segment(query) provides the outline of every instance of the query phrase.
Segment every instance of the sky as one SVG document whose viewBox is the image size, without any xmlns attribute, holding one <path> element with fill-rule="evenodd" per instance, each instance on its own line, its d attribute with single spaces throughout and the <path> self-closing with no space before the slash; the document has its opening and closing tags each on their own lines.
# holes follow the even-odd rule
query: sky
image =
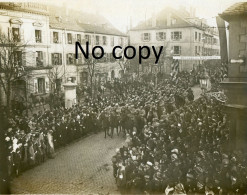
<svg viewBox="0 0 247 195">
<path fill-rule="evenodd" d="M 196 8 L 196 16 L 200 18 L 206 18 L 210 26 L 215 26 L 215 18 L 218 14 L 223 12 L 227 8 L 237 2 L 246 2 L 246 0 L 34 0 L 34 1 L 54 4 L 59 5 L 65 5 L 71 8 L 81 10 L 85 12 L 98 14 L 103 16 L 109 20 L 115 27 L 124 32 L 126 31 L 130 23 L 130 20 L 132 20 L 132 24 L 133 26 L 137 25 L 140 21 L 144 21 L 145 19 L 150 17 L 154 14 L 162 10 L 164 7 L 169 6 L 176 8 L 183 6 L 189 11 L 191 6 Z M 31 1 L 29 0 L 17 0 L 20 1 Z M 11 0 L 5 0 L 8 1 L 13 1 Z"/>
<path fill-rule="evenodd" d="M 196 16 L 207 19 L 208 23 L 213 26 L 215 25 L 215 16 L 222 12 L 227 8 L 237 2 L 245 2 L 242 0 L 69 0 L 69 6 L 78 9 L 88 12 L 97 13 L 105 17 L 116 27 L 123 32 L 127 30 L 127 26 L 130 24 L 130 20 L 132 20 L 132 25 L 135 26 L 141 21 L 152 16 L 152 14 L 156 13 L 162 10 L 164 7 L 169 6 L 176 8 L 183 6 L 189 11 L 191 6 L 196 8 Z"/>
</svg>

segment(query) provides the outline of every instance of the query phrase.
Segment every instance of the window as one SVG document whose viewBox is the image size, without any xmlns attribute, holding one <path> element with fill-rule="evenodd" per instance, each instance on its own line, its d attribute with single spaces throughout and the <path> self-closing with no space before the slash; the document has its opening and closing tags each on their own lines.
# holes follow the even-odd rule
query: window
<svg viewBox="0 0 247 195">
<path fill-rule="evenodd" d="M 197 47 L 196 45 L 195 47 L 195 55 L 197 55 L 198 54 Z"/>
<path fill-rule="evenodd" d="M 201 33 L 199 33 L 199 42 L 201 42 Z"/>
<path fill-rule="evenodd" d="M 175 46 L 173 47 L 174 55 L 181 55 L 181 46 Z"/>
<path fill-rule="evenodd" d="M 195 41 L 197 41 L 197 32 L 195 32 Z"/>
<path fill-rule="evenodd" d="M 219 41 L 215 38 L 213 38 L 213 44 L 215 44 L 215 46 L 218 42 Z"/>
<path fill-rule="evenodd" d="M 52 53 L 51 56 L 52 61 L 52 65 L 62 65 L 62 54 L 60 53 Z"/>
<path fill-rule="evenodd" d="M 72 34 L 71 33 L 67 33 L 67 42 L 68 44 L 72 44 Z"/>
<path fill-rule="evenodd" d="M 43 78 L 39 78 L 37 79 L 38 85 L 38 93 L 42 93 L 41 94 L 45 93 L 45 79 Z"/>
<path fill-rule="evenodd" d="M 176 31 L 174 32 L 172 32 L 171 35 L 171 39 L 174 40 L 178 40 L 182 39 L 182 32 Z"/>
<path fill-rule="evenodd" d="M 20 42 L 20 29 L 18 28 L 12 28 L 12 34 L 14 43 L 15 42 Z"/>
<path fill-rule="evenodd" d="M 142 40 L 145 41 L 150 41 L 151 36 L 150 33 L 143 33 L 142 36 Z"/>
<path fill-rule="evenodd" d="M 103 45 L 107 45 L 107 37 L 105 36 L 103 36 Z"/>
<path fill-rule="evenodd" d="M 43 66 L 44 65 L 43 60 L 43 52 L 41 51 L 36 51 L 36 65 L 39 66 Z"/>
<path fill-rule="evenodd" d="M 17 66 L 21 66 L 22 64 L 22 52 L 20 51 L 14 51 L 13 54 L 13 60 L 15 65 Z"/>
<path fill-rule="evenodd" d="M 156 39 L 157 41 L 161 41 L 166 39 L 166 33 L 164 32 L 157 32 L 156 35 Z"/>
<path fill-rule="evenodd" d="M 77 34 L 77 41 L 81 43 L 81 34 Z"/>
<path fill-rule="evenodd" d="M 74 54 L 72 53 L 68 53 L 67 56 L 67 65 L 71 65 L 74 64 L 75 58 Z"/>
<path fill-rule="evenodd" d="M 97 35 L 96 34 L 95 40 L 95 44 L 98 45 L 100 44 L 100 37 Z"/>
<path fill-rule="evenodd" d="M 111 37 L 111 46 L 114 46 L 114 37 Z"/>
<path fill-rule="evenodd" d="M 171 24 L 174 25 L 177 23 L 177 20 L 174 18 L 171 19 Z"/>
<path fill-rule="evenodd" d="M 85 35 L 85 39 L 87 43 L 88 41 L 90 45 L 91 43 L 91 35 Z"/>
<path fill-rule="evenodd" d="M 36 43 L 41 43 L 42 42 L 41 35 L 41 30 L 35 30 L 35 37 Z"/>
<path fill-rule="evenodd" d="M 201 48 L 202 47 L 198 46 L 198 51 L 199 55 L 201 52 Z"/>
<path fill-rule="evenodd" d="M 53 43 L 59 43 L 59 36 L 58 32 L 53 32 Z"/>
</svg>

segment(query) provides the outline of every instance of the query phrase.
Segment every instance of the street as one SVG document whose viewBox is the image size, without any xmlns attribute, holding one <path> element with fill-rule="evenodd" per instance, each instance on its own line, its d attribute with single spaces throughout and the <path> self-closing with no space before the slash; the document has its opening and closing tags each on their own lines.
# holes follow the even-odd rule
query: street
<svg viewBox="0 0 247 195">
<path fill-rule="evenodd" d="M 89 136 L 58 150 L 54 159 L 50 159 L 38 166 L 25 172 L 19 177 L 14 179 L 12 183 L 11 190 L 12 193 L 40 193 L 44 194 L 55 193 L 96 193 L 105 193 L 103 194 L 112 193 L 116 194 L 118 193 L 114 178 L 111 159 L 115 152 L 116 148 L 121 147 L 125 140 L 121 134 L 118 138 L 114 133 L 113 139 L 109 137 L 104 138 L 104 134 L 102 131 L 101 133 L 89 135 Z"/>
<path fill-rule="evenodd" d="M 110 137 L 104 138 L 104 132 L 90 135 L 87 137 L 68 145 L 58 150 L 54 159 L 50 159 L 38 166 L 25 172 L 19 177 L 14 179 L 11 186 L 12 193 L 86 193 L 112 193 L 116 194 L 119 193 L 113 176 L 113 172 L 111 158 L 115 154 L 115 150 L 123 145 L 124 139 L 122 134 L 118 137 L 115 133 L 112 140 Z M 202 92 L 198 85 L 192 88 L 196 100 Z"/>
</svg>

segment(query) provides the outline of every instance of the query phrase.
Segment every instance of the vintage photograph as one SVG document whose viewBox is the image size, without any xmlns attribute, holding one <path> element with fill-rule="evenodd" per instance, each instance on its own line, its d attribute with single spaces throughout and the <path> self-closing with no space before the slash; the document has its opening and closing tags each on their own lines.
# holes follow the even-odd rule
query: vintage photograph
<svg viewBox="0 0 247 195">
<path fill-rule="evenodd" d="M 239 0 L 57 0 L 28 0 L 0 1 L 0 194 L 126 194 L 151 195 L 155 194 L 170 195 L 247 195 L 247 1 Z"/>
</svg>

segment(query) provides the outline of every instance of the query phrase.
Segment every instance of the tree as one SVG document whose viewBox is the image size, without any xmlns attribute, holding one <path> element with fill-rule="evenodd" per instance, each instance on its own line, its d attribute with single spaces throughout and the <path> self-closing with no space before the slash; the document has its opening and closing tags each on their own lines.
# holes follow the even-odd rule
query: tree
<svg viewBox="0 0 247 195">
<path fill-rule="evenodd" d="M 19 38 L 16 36 L 7 35 L 2 32 L 0 32 L 0 84 L 1 90 L 3 90 L 6 97 L 6 111 L 7 115 L 9 115 L 11 108 L 11 102 L 12 84 L 16 81 L 25 79 L 29 73 L 29 72 L 26 68 L 27 61 L 24 61 L 25 51 L 26 44 L 21 43 Z"/>
<path fill-rule="evenodd" d="M 52 86 L 52 93 L 54 93 L 58 95 L 59 95 L 61 90 L 59 86 L 61 85 L 61 80 L 64 76 L 66 72 L 66 70 L 64 70 L 64 66 L 59 66 L 55 65 L 50 69 L 48 70 L 47 75 Z"/>
<path fill-rule="evenodd" d="M 92 98 L 93 96 L 93 88 L 95 73 L 97 61 L 95 58 L 91 57 L 87 58 L 89 59 L 85 59 L 85 63 L 86 63 L 89 76 L 90 82 L 90 94 Z"/>
<path fill-rule="evenodd" d="M 123 58 L 119 60 L 117 60 L 118 65 L 120 66 L 121 70 L 123 73 L 124 74 L 120 76 L 124 76 L 125 73 L 129 71 L 129 69 L 130 61 L 128 59 L 124 58 Z"/>
</svg>

